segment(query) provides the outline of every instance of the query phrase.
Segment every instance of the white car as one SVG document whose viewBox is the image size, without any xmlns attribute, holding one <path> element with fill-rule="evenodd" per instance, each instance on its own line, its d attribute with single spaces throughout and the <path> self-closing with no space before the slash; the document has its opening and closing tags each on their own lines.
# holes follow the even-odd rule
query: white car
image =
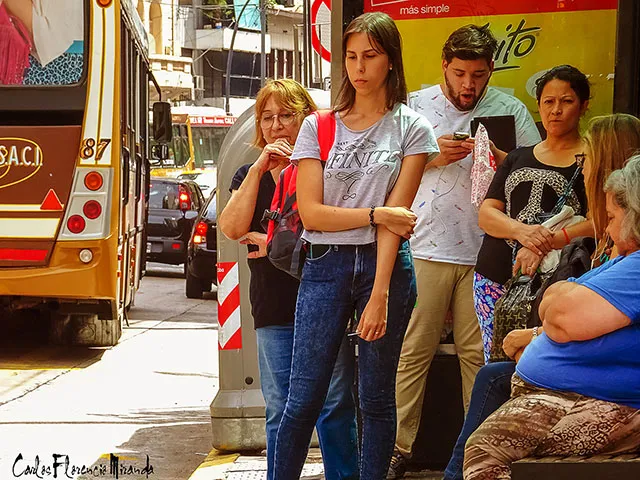
<svg viewBox="0 0 640 480">
<path fill-rule="evenodd" d="M 205 199 L 207 199 L 211 193 L 216 188 L 217 182 L 217 169 L 210 169 L 186 172 L 180 174 L 177 178 L 180 179 L 186 179 L 195 181 L 197 183 L 201 190 Z"/>
</svg>

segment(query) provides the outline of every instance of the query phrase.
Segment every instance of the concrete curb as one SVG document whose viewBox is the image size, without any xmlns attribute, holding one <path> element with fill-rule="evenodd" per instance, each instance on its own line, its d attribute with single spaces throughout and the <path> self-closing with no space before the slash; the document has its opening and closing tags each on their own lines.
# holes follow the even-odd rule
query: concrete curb
<svg viewBox="0 0 640 480">
<path fill-rule="evenodd" d="M 230 454 L 222 453 L 213 449 L 204 461 L 193 473 L 188 480 L 266 480 L 267 476 L 267 460 L 265 456 L 244 456 L 238 453 Z M 302 473 L 301 479 L 312 480 L 324 480 L 322 461 L 319 449 L 311 449 Z"/>
</svg>

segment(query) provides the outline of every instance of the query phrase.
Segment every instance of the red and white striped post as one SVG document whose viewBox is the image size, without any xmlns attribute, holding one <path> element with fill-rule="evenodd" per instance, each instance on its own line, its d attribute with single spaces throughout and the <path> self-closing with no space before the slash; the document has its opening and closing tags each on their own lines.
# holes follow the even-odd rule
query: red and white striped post
<svg viewBox="0 0 640 480">
<path fill-rule="evenodd" d="M 218 333 L 218 344 L 220 350 L 242 349 L 242 337 L 240 303 L 240 289 L 238 267 L 238 262 L 220 262 L 217 266 L 218 288 L 217 292 L 218 304 L 218 320 L 220 327 Z"/>
</svg>

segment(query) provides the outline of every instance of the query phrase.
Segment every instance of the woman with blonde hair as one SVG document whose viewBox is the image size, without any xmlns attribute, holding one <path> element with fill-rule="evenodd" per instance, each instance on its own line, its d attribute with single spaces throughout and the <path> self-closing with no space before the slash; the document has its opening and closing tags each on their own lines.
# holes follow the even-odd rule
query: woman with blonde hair
<svg viewBox="0 0 640 480">
<path fill-rule="evenodd" d="M 289 79 L 268 81 L 258 94 L 255 106 L 255 124 L 256 132 L 254 146 L 262 151 L 257 161 L 239 168 L 232 180 L 230 188 L 232 195 L 219 218 L 218 223 L 223 233 L 229 238 L 248 245 L 248 263 L 251 274 L 249 292 L 256 333 L 261 387 L 265 401 L 267 449 L 268 479 L 274 479 L 274 454 L 276 435 L 288 395 L 294 335 L 294 315 L 299 283 L 295 278 L 273 266 L 266 256 L 266 232 L 261 222 L 264 211 L 270 208 L 279 174 L 288 164 L 303 118 L 318 109 L 309 94 L 299 82 Z M 340 347 L 327 396 L 316 425 L 325 467 L 326 479 L 350 478 L 357 474 L 357 438 L 354 403 L 350 388 L 353 380 L 353 363 L 346 339 Z"/>
<path fill-rule="evenodd" d="M 594 257 L 594 261 L 598 263 L 599 257 L 607 250 L 609 241 L 605 232 L 608 221 L 603 190 L 606 179 L 615 170 L 622 168 L 626 160 L 640 149 L 640 120 L 632 115 L 619 113 L 611 115 L 598 116 L 591 119 L 585 137 L 588 152 L 585 162 L 584 175 L 589 211 L 589 216 L 593 223 L 595 231 L 595 237 L 598 241 L 597 253 Z"/>
</svg>

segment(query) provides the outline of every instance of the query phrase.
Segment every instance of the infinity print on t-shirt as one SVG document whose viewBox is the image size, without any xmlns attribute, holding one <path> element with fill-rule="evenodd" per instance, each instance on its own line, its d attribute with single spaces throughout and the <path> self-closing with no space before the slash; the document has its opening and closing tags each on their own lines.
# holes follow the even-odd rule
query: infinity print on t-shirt
<svg viewBox="0 0 640 480">
<path fill-rule="evenodd" d="M 396 163 L 402 158 L 400 150 L 392 151 L 378 147 L 378 143 L 365 136 L 356 142 L 346 141 L 340 142 L 335 145 L 332 154 L 326 163 L 324 177 L 327 182 L 337 182 L 341 185 L 333 185 L 340 193 L 343 201 L 357 199 L 361 186 L 357 184 L 367 176 L 374 176 L 365 180 L 366 185 L 382 183 L 386 185 L 389 181 L 389 177 L 396 167 Z"/>
</svg>

